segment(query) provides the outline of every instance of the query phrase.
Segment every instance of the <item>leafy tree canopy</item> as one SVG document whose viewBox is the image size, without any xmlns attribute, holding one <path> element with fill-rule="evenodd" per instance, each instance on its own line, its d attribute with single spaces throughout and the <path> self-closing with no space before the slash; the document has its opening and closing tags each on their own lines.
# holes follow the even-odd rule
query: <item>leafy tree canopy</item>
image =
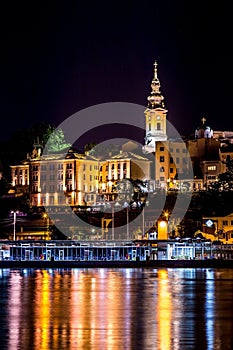
<svg viewBox="0 0 233 350">
<path fill-rule="evenodd" d="M 227 170 L 225 173 L 219 174 L 219 178 L 218 181 L 216 181 L 210 184 L 209 186 L 209 190 L 212 191 L 222 191 L 226 192 L 229 191 L 233 191 L 233 161 L 232 159 L 228 161 L 227 162 Z"/>
<path fill-rule="evenodd" d="M 64 134 L 62 130 L 63 129 L 57 128 L 59 129 L 55 129 L 51 134 L 50 132 L 46 145 L 47 149 L 49 153 L 64 151 L 71 147 L 71 145 L 70 143 L 66 143 Z"/>
</svg>

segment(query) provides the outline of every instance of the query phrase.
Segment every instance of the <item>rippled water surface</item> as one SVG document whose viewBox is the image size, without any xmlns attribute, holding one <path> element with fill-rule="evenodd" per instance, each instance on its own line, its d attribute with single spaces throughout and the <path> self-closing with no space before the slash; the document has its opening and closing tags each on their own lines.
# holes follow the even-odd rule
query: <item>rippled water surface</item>
<svg viewBox="0 0 233 350">
<path fill-rule="evenodd" d="M 0 349 L 51 350 L 55 349 L 114 350 L 141 350 L 154 349 L 168 350 L 205 349 L 212 350 L 217 349 L 224 350 L 233 349 L 233 269 L 108 269 L 32 269 L 20 270 L 6 269 L 0 270 Z"/>
</svg>

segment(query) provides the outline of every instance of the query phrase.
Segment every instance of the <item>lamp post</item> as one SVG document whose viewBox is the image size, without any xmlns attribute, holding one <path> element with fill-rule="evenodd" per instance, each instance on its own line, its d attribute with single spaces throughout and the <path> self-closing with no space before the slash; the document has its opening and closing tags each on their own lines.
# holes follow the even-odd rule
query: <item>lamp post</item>
<svg viewBox="0 0 233 350">
<path fill-rule="evenodd" d="M 16 238 L 16 214 L 19 212 L 17 211 L 13 211 L 10 213 L 13 213 L 13 239 L 15 242 Z"/>
<path fill-rule="evenodd" d="M 126 208 L 127 218 L 127 239 L 129 239 L 129 208 L 128 204 Z"/>
<path fill-rule="evenodd" d="M 142 238 L 144 239 L 145 224 L 145 207 L 143 207 L 142 212 Z"/>
<path fill-rule="evenodd" d="M 145 201 L 144 205 L 142 209 L 142 238 L 144 238 L 145 228 L 145 208 L 149 206 L 149 201 Z"/>
<path fill-rule="evenodd" d="M 116 239 L 114 237 L 114 205 L 112 202 L 112 240 Z"/>
<path fill-rule="evenodd" d="M 44 213 L 43 215 L 43 219 L 46 220 L 46 234 L 49 235 L 49 217 L 47 213 Z"/>
</svg>

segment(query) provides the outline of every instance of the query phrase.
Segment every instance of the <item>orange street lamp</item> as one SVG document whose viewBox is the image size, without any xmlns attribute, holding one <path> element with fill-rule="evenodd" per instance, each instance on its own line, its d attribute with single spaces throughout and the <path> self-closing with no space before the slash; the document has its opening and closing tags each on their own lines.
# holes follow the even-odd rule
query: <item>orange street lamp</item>
<svg viewBox="0 0 233 350">
<path fill-rule="evenodd" d="M 162 240 L 166 240 L 168 239 L 167 230 L 167 221 L 163 220 L 162 220 L 158 222 L 158 239 Z"/>
</svg>

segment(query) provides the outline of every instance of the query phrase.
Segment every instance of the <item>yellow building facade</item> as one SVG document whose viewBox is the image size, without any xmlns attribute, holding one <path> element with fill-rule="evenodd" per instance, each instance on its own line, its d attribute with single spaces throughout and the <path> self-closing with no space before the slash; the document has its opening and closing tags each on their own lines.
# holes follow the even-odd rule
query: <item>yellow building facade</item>
<svg viewBox="0 0 233 350">
<path fill-rule="evenodd" d="M 203 217 L 202 220 L 202 234 L 205 238 L 210 239 L 213 241 L 218 240 L 225 244 L 227 243 L 229 244 L 233 244 L 233 213 L 230 214 L 225 216 L 218 217 L 214 216 Z"/>
<path fill-rule="evenodd" d="M 30 196 L 30 202 L 31 206 L 63 206 L 68 205 L 73 206 L 92 205 L 103 200 L 111 200 L 116 199 L 117 195 L 115 192 L 117 182 L 126 179 L 142 179 L 145 181 L 150 180 L 150 162 L 147 158 L 132 152 L 121 152 L 116 155 L 103 160 L 87 153 L 81 154 L 71 149 L 65 154 L 50 154 L 43 156 L 33 153 L 33 157 L 26 160 L 19 165 L 11 166 L 12 181 L 12 185 L 17 191 L 28 192 Z M 114 192 L 114 198 L 110 195 Z"/>
</svg>

